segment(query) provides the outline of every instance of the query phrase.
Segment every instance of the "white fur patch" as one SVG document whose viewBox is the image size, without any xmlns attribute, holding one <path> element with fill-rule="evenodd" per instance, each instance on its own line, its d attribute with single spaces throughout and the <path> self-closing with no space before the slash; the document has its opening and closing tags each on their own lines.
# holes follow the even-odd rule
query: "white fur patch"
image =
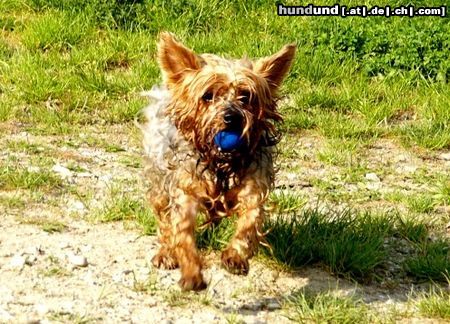
<svg viewBox="0 0 450 324">
<path fill-rule="evenodd" d="M 143 92 L 142 95 L 147 96 L 151 102 L 147 107 L 143 109 L 143 113 L 147 121 L 145 124 L 137 124 L 143 133 L 143 144 L 146 156 L 149 158 L 153 165 L 161 169 L 167 169 L 168 165 L 168 161 L 172 160 L 179 150 L 181 146 L 185 146 L 186 142 L 173 123 L 165 113 L 167 107 L 171 99 L 171 95 L 167 88 L 154 86 L 150 91 Z"/>
</svg>

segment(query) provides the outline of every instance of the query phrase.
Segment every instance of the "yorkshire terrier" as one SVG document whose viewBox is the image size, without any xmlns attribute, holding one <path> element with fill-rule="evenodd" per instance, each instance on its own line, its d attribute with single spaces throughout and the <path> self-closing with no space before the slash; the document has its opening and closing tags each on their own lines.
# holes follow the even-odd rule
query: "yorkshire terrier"
<svg viewBox="0 0 450 324">
<path fill-rule="evenodd" d="M 254 255 L 263 236 L 261 227 L 264 219 L 264 205 L 274 181 L 273 155 L 275 146 L 279 141 L 279 132 L 276 127 L 283 120 L 277 108 L 277 92 L 294 59 L 296 47 L 292 44 L 287 45 L 274 55 L 253 61 L 246 58 L 237 60 L 227 59 L 211 54 L 196 54 L 174 38 L 171 33 L 161 33 L 157 48 L 157 57 L 162 73 L 164 85 L 146 93 L 153 102 L 144 110 L 147 122 L 141 126 L 144 136 L 143 142 L 147 159 L 146 176 L 150 185 L 148 199 L 158 222 L 158 236 L 161 246 L 151 261 L 155 267 L 169 269 L 181 268 L 180 286 L 184 290 L 200 290 L 207 287 L 202 274 L 202 262 L 196 247 L 194 232 L 198 213 L 203 212 L 211 222 L 216 223 L 225 216 L 238 215 L 235 234 L 221 256 L 221 262 L 230 273 L 247 274 L 249 270 L 249 259 Z"/>
</svg>

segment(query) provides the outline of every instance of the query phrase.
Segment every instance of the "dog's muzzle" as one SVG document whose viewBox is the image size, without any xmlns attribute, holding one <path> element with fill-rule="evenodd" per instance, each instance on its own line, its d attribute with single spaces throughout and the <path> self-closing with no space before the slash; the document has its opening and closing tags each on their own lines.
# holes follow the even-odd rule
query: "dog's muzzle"
<svg viewBox="0 0 450 324">
<path fill-rule="evenodd" d="M 238 109 L 230 105 L 226 108 L 223 118 L 224 123 L 227 129 L 234 129 L 234 130 L 243 128 L 242 127 L 243 116 L 242 114 Z"/>
</svg>

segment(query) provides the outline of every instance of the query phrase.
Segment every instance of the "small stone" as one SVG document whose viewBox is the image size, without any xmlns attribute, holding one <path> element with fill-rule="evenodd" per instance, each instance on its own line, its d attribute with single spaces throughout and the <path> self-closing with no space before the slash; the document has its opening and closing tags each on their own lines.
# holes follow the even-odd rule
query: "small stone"
<svg viewBox="0 0 450 324">
<path fill-rule="evenodd" d="M 47 305 L 43 304 L 37 304 L 36 306 L 35 304 L 35 309 L 40 316 L 47 314 L 49 311 L 49 307 Z"/>
<path fill-rule="evenodd" d="M 77 255 L 71 254 L 73 255 L 69 255 L 68 259 L 70 263 L 74 265 L 76 267 L 86 267 L 88 264 L 87 258 L 83 256 L 79 255 Z"/>
<path fill-rule="evenodd" d="M 450 161 L 450 152 L 446 153 L 443 153 L 439 155 L 439 158 L 443 160 Z"/>
<path fill-rule="evenodd" d="M 78 176 L 76 177 L 83 178 L 89 178 L 93 176 L 91 173 L 87 172 L 82 172 L 75 174 Z"/>
<path fill-rule="evenodd" d="M 84 253 L 92 251 L 93 247 L 91 244 L 85 244 L 87 245 L 83 245 L 80 249 L 82 253 Z"/>
<path fill-rule="evenodd" d="M 255 311 L 261 310 L 263 308 L 263 304 L 259 301 L 255 301 L 255 302 L 247 304 L 242 305 L 242 309 L 248 310 Z"/>
<path fill-rule="evenodd" d="M 60 243 L 59 242 L 58 247 L 61 249 L 66 249 L 71 247 L 70 243 L 66 241 L 64 241 Z"/>
<path fill-rule="evenodd" d="M 368 190 L 375 191 L 379 190 L 381 187 L 381 182 L 370 182 L 366 184 L 366 187 Z"/>
<path fill-rule="evenodd" d="M 7 311 L 0 306 L 0 321 L 4 322 L 3 321 L 7 322 L 12 321 L 14 317 Z"/>
<path fill-rule="evenodd" d="M 85 209 L 85 205 L 80 201 L 75 201 L 71 204 L 70 209 L 75 210 L 76 210 L 80 211 Z"/>
<path fill-rule="evenodd" d="M 372 182 L 379 182 L 381 181 L 379 177 L 378 178 L 377 174 L 373 173 L 368 173 L 365 175 L 365 179 Z"/>
<path fill-rule="evenodd" d="M 281 309 L 281 306 L 279 302 L 275 301 L 273 301 L 269 302 L 266 306 L 267 310 L 271 311 L 279 309 Z"/>
<path fill-rule="evenodd" d="M 32 254 L 34 255 L 28 255 L 25 259 L 25 264 L 29 266 L 32 266 L 37 260 L 37 259 L 36 255 Z"/>
<path fill-rule="evenodd" d="M 10 264 L 10 266 L 14 268 L 17 268 L 22 269 L 26 263 L 26 258 L 20 255 L 16 255 L 11 259 Z"/>
<path fill-rule="evenodd" d="M 403 165 L 405 166 L 398 167 L 396 170 L 397 173 L 405 173 L 409 174 L 413 173 L 417 171 L 418 167 L 414 165 Z"/>
<path fill-rule="evenodd" d="M 66 179 L 72 177 L 72 171 L 71 171 L 65 167 L 60 165 L 61 164 L 57 164 L 52 167 L 52 171 L 58 174 L 61 178 Z"/>
<path fill-rule="evenodd" d="M 404 162 L 409 160 L 411 158 L 406 154 L 401 154 L 397 155 L 394 159 L 395 162 Z"/>
</svg>

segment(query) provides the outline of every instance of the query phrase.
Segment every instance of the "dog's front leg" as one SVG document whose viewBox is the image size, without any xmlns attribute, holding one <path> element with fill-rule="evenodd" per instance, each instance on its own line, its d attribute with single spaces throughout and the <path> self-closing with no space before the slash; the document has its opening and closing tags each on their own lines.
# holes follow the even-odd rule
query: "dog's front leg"
<svg viewBox="0 0 450 324">
<path fill-rule="evenodd" d="M 174 249 L 176 257 L 181 269 L 181 277 L 179 284 L 183 290 L 201 290 L 206 288 L 206 284 L 203 279 L 201 271 L 201 260 L 198 252 L 196 246 L 194 234 L 195 226 L 195 219 L 198 209 L 198 202 L 195 198 L 185 193 L 179 188 L 172 202 L 171 217 L 173 229 Z"/>
<path fill-rule="evenodd" d="M 261 228 L 264 218 L 264 212 L 263 205 L 266 197 L 267 187 L 261 180 L 257 181 L 254 179 L 247 179 L 240 188 L 236 189 L 235 198 L 237 201 L 238 220 L 235 234 L 227 248 L 222 252 L 222 263 L 227 270 L 232 273 L 246 275 L 249 270 L 249 259 L 256 253 L 259 243 L 259 237 L 261 232 Z"/>
</svg>

